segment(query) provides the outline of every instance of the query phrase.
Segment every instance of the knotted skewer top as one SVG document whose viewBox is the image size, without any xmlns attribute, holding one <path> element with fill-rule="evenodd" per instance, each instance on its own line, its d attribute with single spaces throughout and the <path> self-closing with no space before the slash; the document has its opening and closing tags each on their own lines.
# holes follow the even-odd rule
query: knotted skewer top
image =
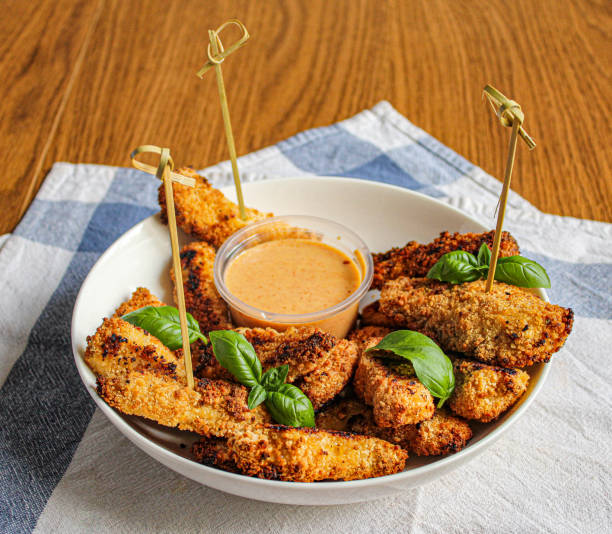
<svg viewBox="0 0 612 534">
<path fill-rule="evenodd" d="M 199 77 L 202 78 L 205 73 L 216 65 L 222 63 L 226 57 L 245 44 L 250 37 L 250 36 L 246 28 L 242 22 L 236 19 L 230 19 L 215 30 L 209 30 L 209 37 L 216 42 L 216 46 L 213 48 L 218 48 L 218 50 L 212 50 L 210 42 L 207 48 L 208 62 L 195 74 Z M 225 50 L 219 36 L 220 32 L 229 25 L 236 25 L 242 30 L 242 34 L 241 38 L 226 49 Z"/>
<path fill-rule="evenodd" d="M 527 133 L 523 128 L 524 116 L 520 106 L 516 101 L 509 99 L 499 91 L 490 85 L 486 85 L 483 91 L 483 95 L 486 96 L 502 125 L 506 127 L 512 127 L 515 121 L 519 122 L 518 134 L 526 143 L 531 151 L 536 145 L 535 141 Z"/>
<path fill-rule="evenodd" d="M 196 183 L 194 178 L 189 177 L 173 172 L 174 168 L 174 164 L 168 148 L 163 148 L 153 145 L 141 145 L 132 151 L 130 155 L 132 165 L 137 169 L 156 176 L 158 179 L 163 180 L 163 175 L 169 167 L 170 175 L 173 182 L 177 182 L 187 186 L 194 187 Z M 142 153 L 152 153 L 160 155 L 160 162 L 157 169 L 136 159 L 136 156 Z"/>
</svg>

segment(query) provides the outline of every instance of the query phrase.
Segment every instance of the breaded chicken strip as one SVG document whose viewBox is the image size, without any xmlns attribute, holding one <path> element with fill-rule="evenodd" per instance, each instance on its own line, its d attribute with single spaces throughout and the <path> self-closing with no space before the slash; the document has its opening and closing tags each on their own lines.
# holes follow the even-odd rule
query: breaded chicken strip
<svg viewBox="0 0 612 534">
<path fill-rule="evenodd" d="M 394 248 L 384 253 L 374 254 L 374 275 L 372 288 L 381 289 L 385 282 L 404 276 L 413 277 L 424 277 L 431 268 L 444 254 L 457 250 L 462 250 L 476 255 L 481 245 L 485 243 L 492 249 L 494 230 L 486 233 L 467 233 L 463 234 L 457 233 L 443 232 L 429 244 L 422 244 L 412 241 L 400 248 Z M 520 254 L 519 248 L 514 238 L 507 232 L 503 232 L 500 247 L 500 257 Z"/>
<path fill-rule="evenodd" d="M 449 407 L 456 414 L 467 419 L 476 420 L 485 423 L 497 419 L 501 414 L 514 405 L 527 389 L 529 374 L 519 369 L 512 369 L 488 365 L 464 359 L 459 359 L 454 361 L 454 371 L 456 382 L 455 390 L 449 400 Z"/>
<path fill-rule="evenodd" d="M 286 382 L 295 384 L 309 397 L 316 410 L 335 397 L 351 379 L 358 359 L 358 351 L 355 344 L 347 340 L 340 340 L 332 335 L 311 327 L 290 328 L 282 333 L 270 328 L 236 328 L 252 344 L 262 365 L 264 372 L 270 368 L 288 364 L 290 369 Z M 212 351 L 212 347 L 209 345 L 202 348 L 196 374 L 200 377 L 234 379 L 229 373 L 219 365 Z"/>
<path fill-rule="evenodd" d="M 234 468 L 246 475 L 267 479 L 303 482 L 312 482 L 324 480 L 354 480 L 389 475 L 399 472 L 404 468 L 407 455 L 402 448 L 380 439 L 347 433 L 305 428 L 295 428 L 278 425 L 258 425 L 228 438 L 225 444 L 205 439 L 195 444 L 193 448 L 194 455 L 200 461 L 226 468 Z"/>
<path fill-rule="evenodd" d="M 365 350 L 376 345 L 383 338 L 375 337 L 364 343 L 353 382 L 353 387 L 356 395 L 368 405 L 373 407 L 374 418 L 378 426 L 385 427 L 393 427 L 416 423 L 430 419 L 434 412 L 434 400 L 428 389 L 414 376 L 406 376 L 395 371 L 387 364 Z"/>
<path fill-rule="evenodd" d="M 166 376 L 156 370 L 148 370 L 144 372 L 135 371 L 126 373 L 122 376 L 97 376 L 97 393 L 111 406 L 124 414 L 144 417 L 165 426 L 217 437 L 227 437 L 252 425 L 271 422 L 271 418 L 263 406 L 259 406 L 253 410 L 249 410 L 247 406 L 248 389 L 243 386 L 222 380 L 214 380 L 202 379 L 197 381 L 193 390 L 188 387 L 185 381 Z"/>
<path fill-rule="evenodd" d="M 416 424 L 394 427 L 381 428 L 375 424 L 372 409 L 356 399 L 348 399 L 335 403 L 331 406 L 317 415 L 316 424 L 318 428 L 360 433 L 364 435 L 374 436 L 399 445 L 411 453 L 421 456 L 435 456 L 459 451 L 464 447 L 472 436 L 472 432 L 467 422 L 455 417 L 450 416 L 446 411 L 437 409 L 431 419 Z"/>
<path fill-rule="evenodd" d="M 207 242 L 217 249 L 233 233 L 251 222 L 271 216 L 273 214 L 264 214 L 254 209 L 246 208 L 247 220 L 241 220 L 238 206 L 229 200 L 218 190 L 211 186 L 207 180 L 190 168 L 182 168 L 176 172 L 193 178 L 197 181 L 195 187 L 190 187 L 177 183 L 173 184 L 175 208 L 177 224 L 188 234 Z M 162 184 L 159 189 L 159 202 L 161 209 L 161 220 L 167 224 L 165 191 Z"/>
<path fill-rule="evenodd" d="M 233 325 L 229 318 L 227 305 L 216 290 L 213 277 L 213 267 L 216 253 L 213 247 L 204 242 L 192 242 L 185 246 L 180 253 L 186 310 L 198 321 L 201 331 L 205 333 L 214 330 L 220 330 L 231 329 Z M 170 269 L 170 275 L 176 289 L 176 282 L 173 269 Z"/>
<path fill-rule="evenodd" d="M 573 311 L 546 302 L 524 289 L 499 282 L 494 282 L 491 292 L 485 292 L 485 280 L 453 285 L 427 279 L 413 279 L 404 277 L 388 282 L 383 288 L 380 301 L 381 311 L 395 322 L 405 328 L 418 331 L 436 340 L 443 350 L 463 353 L 485 363 L 507 367 L 523 367 L 539 362 L 545 362 L 562 347 L 571 330 L 573 322 Z"/>
</svg>

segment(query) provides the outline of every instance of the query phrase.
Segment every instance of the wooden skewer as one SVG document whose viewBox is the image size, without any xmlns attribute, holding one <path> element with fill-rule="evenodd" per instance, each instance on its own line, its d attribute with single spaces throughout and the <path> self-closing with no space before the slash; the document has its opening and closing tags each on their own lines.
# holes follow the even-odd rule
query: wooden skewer
<svg viewBox="0 0 612 534">
<path fill-rule="evenodd" d="M 194 389 L 194 383 L 185 301 L 180 256 L 173 192 L 173 181 L 185 182 L 181 179 L 175 179 L 174 176 L 186 177 L 173 173 L 173 161 L 171 157 L 169 148 L 162 148 L 152 145 L 143 145 L 134 150 L 130 156 L 134 167 L 151 173 L 163 182 L 166 200 L 167 215 L 171 246 L 173 267 L 176 283 L 176 291 L 182 339 L 184 363 L 188 387 Z M 150 172 L 154 168 L 136 160 L 136 156 L 144 152 L 151 152 L 160 154 L 160 161 L 156 170 Z"/>
<path fill-rule="evenodd" d="M 215 69 L 218 89 L 227 142 L 229 151 L 233 175 L 241 219 L 246 220 L 246 212 L 237 163 L 237 158 L 234 138 L 230 118 L 226 92 L 221 68 L 221 64 L 227 56 L 240 47 L 245 44 L 249 37 L 248 32 L 243 24 L 236 19 L 231 19 L 215 30 L 209 30 L 208 62 L 198 71 L 197 75 L 202 78 L 205 72 L 212 67 Z M 225 51 L 218 34 L 229 24 L 237 25 L 242 29 L 243 33 L 242 37 Z"/>
<path fill-rule="evenodd" d="M 516 152 L 517 142 L 519 135 L 526 143 L 531 151 L 536 146 L 535 141 L 526 133 L 522 127 L 524 115 L 518 103 L 505 97 L 502 93 L 488 84 L 484 89 L 484 94 L 495 111 L 502 124 L 507 127 L 512 126 L 512 131 L 510 139 L 508 157 L 505 170 L 504 181 L 499 202 L 499 208 L 488 275 L 485 289 L 488 293 L 492 287 L 499 255 L 503 224 Z"/>
</svg>

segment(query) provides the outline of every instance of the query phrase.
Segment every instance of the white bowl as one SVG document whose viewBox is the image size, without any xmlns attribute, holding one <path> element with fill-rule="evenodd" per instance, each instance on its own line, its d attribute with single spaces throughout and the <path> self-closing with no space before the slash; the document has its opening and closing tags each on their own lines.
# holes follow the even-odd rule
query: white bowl
<svg viewBox="0 0 612 534">
<path fill-rule="evenodd" d="M 107 316 L 139 286 L 147 287 L 165 302 L 173 302 L 169 277 L 170 251 L 168 231 L 156 215 L 141 222 L 125 233 L 102 255 L 85 280 L 77 297 L 72 318 L 72 343 L 76 365 L 85 386 L 99 407 L 119 430 L 138 447 L 167 467 L 207 486 L 240 496 L 269 502 L 308 505 L 325 505 L 358 502 L 390 496 L 433 480 L 474 458 L 489 446 L 525 412 L 542 386 L 549 371 L 549 364 L 535 365 L 529 369 L 531 379 L 528 391 L 514 407 L 495 423 L 471 424 L 475 435 L 463 451 L 441 458 L 410 458 L 405 471 L 394 475 L 357 481 L 305 483 L 272 481 L 244 476 L 201 465 L 190 459 L 189 447 L 198 437 L 194 434 L 173 430 L 136 417 L 125 416 L 110 408 L 96 393 L 94 376 L 83 360 L 87 336 L 93 334 L 103 318 Z M 383 251 L 411 240 L 428 242 L 445 230 L 463 232 L 489 230 L 467 215 L 434 199 L 399 187 L 350 178 L 317 177 L 273 180 L 244 184 L 244 193 L 249 205 L 278 215 L 301 214 L 325 217 L 350 227 L 361 237 L 372 251 Z M 232 187 L 222 190 L 229 198 L 236 199 Z M 540 290 L 539 295 L 546 299 L 546 294 Z M 190 240 L 182 234 L 184 243 Z"/>
</svg>

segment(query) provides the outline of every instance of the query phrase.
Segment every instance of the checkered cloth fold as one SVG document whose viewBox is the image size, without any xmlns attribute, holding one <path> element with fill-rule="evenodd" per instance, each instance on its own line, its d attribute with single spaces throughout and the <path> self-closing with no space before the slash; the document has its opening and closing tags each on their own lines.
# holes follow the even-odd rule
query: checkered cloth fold
<svg viewBox="0 0 612 534">
<path fill-rule="evenodd" d="M 446 532 L 596 532 L 610 529 L 611 436 L 612 420 L 610 347 L 612 343 L 612 225 L 542 213 L 512 192 L 505 227 L 518 238 L 525 255 L 543 264 L 552 278 L 551 301 L 575 309 L 575 329 L 564 348 L 554 359 L 548 382 L 528 413 L 477 460 L 424 487 L 381 501 L 345 506 L 295 507 L 250 501 L 203 487 L 170 471 L 130 444 L 96 409 L 79 378 L 73 362 L 70 341 L 70 314 L 80 285 L 102 252 L 129 227 L 157 211 L 155 179 L 136 170 L 95 165 L 56 163 L 16 231 L 0 240 L 0 491 L 0 532 L 140 532 L 144 531 L 173 532 Z M 501 184 L 406 120 L 385 102 L 337 124 L 306 131 L 278 144 L 240 158 L 239 163 L 245 182 L 280 176 L 327 175 L 358 177 L 398 185 L 430 195 L 469 213 L 490 227 Z M 218 187 L 231 183 L 230 165 L 225 162 L 204 171 Z"/>
</svg>

